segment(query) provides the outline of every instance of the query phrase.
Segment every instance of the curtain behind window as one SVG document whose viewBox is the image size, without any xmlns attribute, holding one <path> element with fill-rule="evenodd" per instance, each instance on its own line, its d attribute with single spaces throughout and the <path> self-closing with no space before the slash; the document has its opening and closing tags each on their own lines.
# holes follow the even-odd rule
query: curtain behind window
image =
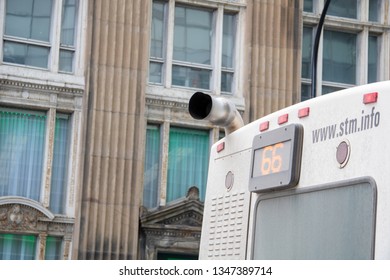
<svg viewBox="0 0 390 280">
<path fill-rule="evenodd" d="M 35 260 L 36 242 L 36 236 L 28 235 L 1 234 L 0 235 L 0 260 Z"/>
<path fill-rule="evenodd" d="M 158 182 L 160 166 L 160 131 L 158 125 L 148 125 L 146 135 L 145 161 L 144 174 L 144 184 L 143 201 L 143 205 L 148 208 L 152 208 L 158 206 Z"/>
<path fill-rule="evenodd" d="M 48 236 L 46 240 L 45 259 L 48 260 L 58 260 L 62 259 L 62 237 Z"/>
<path fill-rule="evenodd" d="M 26 113 L 0 109 L 0 196 L 20 196 L 39 201 L 42 178 L 45 136 L 46 118 L 45 114 L 35 113 Z"/>
<path fill-rule="evenodd" d="M 69 116 L 65 115 L 57 115 L 56 119 L 55 132 L 54 148 L 52 170 L 51 186 L 50 199 L 50 208 L 53 213 L 58 214 L 63 214 L 65 211 L 65 207 L 67 184 L 69 144 L 68 142 L 70 131 L 69 120 Z"/>
<path fill-rule="evenodd" d="M 189 187 L 194 186 L 199 188 L 201 201 L 202 199 L 203 201 L 206 184 L 208 167 L 209 145 L 209 132 L 207 131 L 194 130 L 181 128 L 171 128 L 170 132 L 169 141 L 168 175 L 167 186 L 167 202 L 186 196 Z"/>
</svg>

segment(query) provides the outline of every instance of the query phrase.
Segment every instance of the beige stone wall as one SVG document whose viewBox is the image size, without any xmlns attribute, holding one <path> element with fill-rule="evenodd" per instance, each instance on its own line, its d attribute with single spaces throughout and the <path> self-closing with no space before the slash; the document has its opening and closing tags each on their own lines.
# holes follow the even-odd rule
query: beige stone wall
<svg viewBox="0 0 390 280">
<path fill-rule="evenodd" d="M 137 259 L 139 211 L 143 172 L 143 157 L 145 125 L 144 118 L 145 89 L 147 78 L 147 73 L 149 42 L 149 21 L 151 1 L 137 0 L 89 0 L 88 41 L 87 62 L 88 67 L 86 91 L 88 95 L 85 106 L 85 151 L 84 169 L 81 189 L 80 212 L 76 235 L 80 236 L 73 249 L 79 259 Z"/>
<path fill-rule="evenodd" d="M 300 0 L 253 0 L 248 2 L 248 10 L 247 14 L 250 18 L 247 22 L 247 35 L 250 52 L 249 64 L 251 63 L 249 76 L 250 84 L 250 96 L 246 101 L 249 119 L 251 121 L 287 106 L 300 101 L 300 78 L 301 58 L 302 4 Z"/>
</svg>

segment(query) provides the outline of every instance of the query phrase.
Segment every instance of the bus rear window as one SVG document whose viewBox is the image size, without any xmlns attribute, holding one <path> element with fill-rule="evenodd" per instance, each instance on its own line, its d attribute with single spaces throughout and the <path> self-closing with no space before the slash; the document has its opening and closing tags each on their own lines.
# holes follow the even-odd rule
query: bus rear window
<svg viewBox="0 0 390 280">
<path fill-rule="evenodd" d="M 272 194 L 260 197 L 256 206 L 252 258 L 259 259 L 373 259 L 374 255 L 375 222 L 376 210 L 376 187 L 372 179 L 359 179 L 347 182 L 342 182 L 324 186 L 313 187 L 303 191 L 290 191 L 283 194 Z"/>
</svg>

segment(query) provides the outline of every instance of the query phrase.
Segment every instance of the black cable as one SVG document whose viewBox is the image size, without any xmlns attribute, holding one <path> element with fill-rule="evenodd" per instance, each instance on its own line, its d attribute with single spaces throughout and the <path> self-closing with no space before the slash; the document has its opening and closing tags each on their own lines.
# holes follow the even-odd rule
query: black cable
<svg viewBox="0 0 390 280">
<path fill-rule="evenodd" d="M 319 43 L 324 22 L 325 17 L 331 0 L 327 0 L 325 4 L 317 27 L 315 39 L 313 46 L 312 57 L 312 79 L 311 94 L 310 98 L 314 98 L 316 93 L 317 79 L 317 67 L 318 51 Z"/>
</svg>

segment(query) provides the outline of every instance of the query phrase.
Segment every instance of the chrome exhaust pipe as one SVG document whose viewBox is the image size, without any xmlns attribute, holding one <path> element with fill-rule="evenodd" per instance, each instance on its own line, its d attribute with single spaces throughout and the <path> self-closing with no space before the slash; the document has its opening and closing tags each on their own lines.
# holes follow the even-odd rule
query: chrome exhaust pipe
<svg viewBox="0 0 390 280">
<path fill-rule="evenodd" d="M 213 97 L 207 94 L 201 92 L 197 92 L 190 98 L 189 105 L 189 112 L 191 116 L 195 119 L 199 120 L 204 119 L 208 120 L 214 124 L 220 126 L 224 127 L 226 135 L 227 135 L 244 126 L 243 120 L 240 114 L 236 108 L 234 104 L 225 98 L 221 97 Z"/>
</svg>

